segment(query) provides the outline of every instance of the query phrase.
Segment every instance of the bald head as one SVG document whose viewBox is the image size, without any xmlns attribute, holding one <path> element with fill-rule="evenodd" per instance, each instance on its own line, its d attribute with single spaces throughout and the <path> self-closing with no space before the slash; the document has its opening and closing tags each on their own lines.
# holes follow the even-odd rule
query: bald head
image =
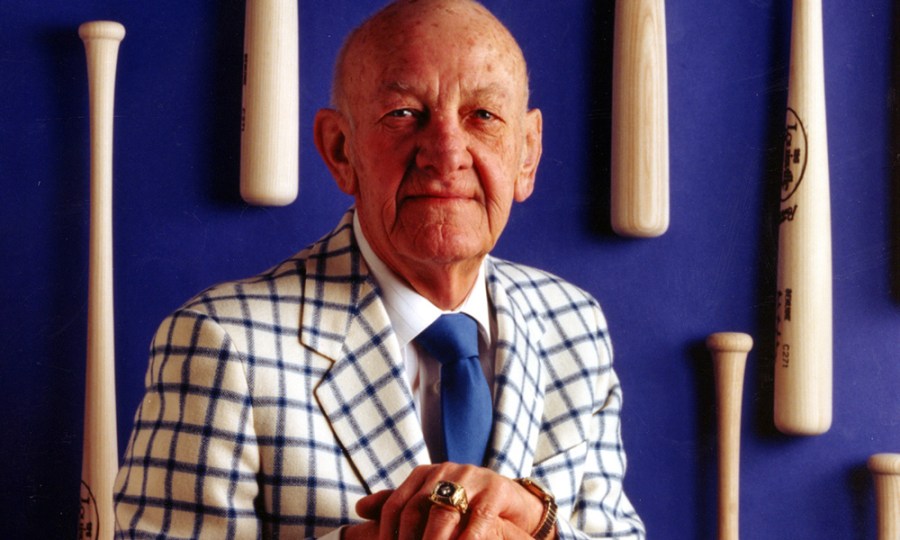
<svg viewBox="0 0 900 540">
<path fill-rule="evenodd" d="M 339 53 L 336 64 L 332 90 L 332 105 L 339 110 L 346 112 L 354 90 L 360 87 L 359 80 L 373 71 L 385 69 L 385 60 L 394 58 L 393 53 L 404 47 L 414 47 L 420 40 L 433 39 L 435 35 L 452 36 L 446 43 L 446 54 L 456 54 L 453 49 L 470 48 L 479 43 L 494 55 L 486 61 L 486 69 L 508 69 L 520 88 L 525 107 L 528 100 L 528 82 L 526 62 L 517 42 L 505 26 L 481 4 L 473 0 L 397 0 L 389 4 L 351 32 Z"/>
</svg>

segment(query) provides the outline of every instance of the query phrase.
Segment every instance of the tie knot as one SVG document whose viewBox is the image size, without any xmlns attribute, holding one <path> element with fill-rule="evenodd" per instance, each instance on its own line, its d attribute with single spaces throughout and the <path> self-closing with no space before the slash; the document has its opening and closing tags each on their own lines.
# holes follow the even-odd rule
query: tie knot
<svg viewBox="0 0 900 540">
<path fill-rule="evenodd" d="M 455 313 L 441 316 L 418 336 L 416 340 L 429 354 L 443 364 L 456 361 L 465 358 L 478 357 L 477 325 L 474 319 L 461 313 Z"/>
</svg>

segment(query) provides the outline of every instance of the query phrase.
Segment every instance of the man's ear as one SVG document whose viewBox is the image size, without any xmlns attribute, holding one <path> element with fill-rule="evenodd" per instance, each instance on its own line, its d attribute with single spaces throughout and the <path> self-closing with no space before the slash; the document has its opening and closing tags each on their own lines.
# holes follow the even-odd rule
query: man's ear
<svg viewBox="0 0 900 540">
<path fill-rule="evenodd" d="M 525 146 L 523 150 L 523 157 L 515 187 L 514 197 L 517 202 L 524 202 L 533 192 L 536 173 L 542 152 L 542 115 L 540 109 L 532 109 L 527 112 L 525 118 Z"/>
<path fill-rule="evenodd" d="M 321 109 L 316 114 L 314 124 L 314 138 L 317 149 L 334 178 L 340 190 L 349 195 L 356 196 L 358 187 L 356 176 L 347 151 L 349 126 L 343 114 L 333 109 Z"/>
</svg>

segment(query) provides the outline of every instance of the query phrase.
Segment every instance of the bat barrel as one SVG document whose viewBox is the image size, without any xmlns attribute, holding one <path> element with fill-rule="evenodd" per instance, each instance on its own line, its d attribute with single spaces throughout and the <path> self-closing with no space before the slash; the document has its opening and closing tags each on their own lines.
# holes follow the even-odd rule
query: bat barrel
<svg viewBox="0 0 900 540">
<path fill-rule="evenodd" d="M 664 0 L 629 0 L 616 3 L 613 60 L 611 171 L 611 224 L 615 232 L 623 236 L 638 237 L 654 237 L 662 235 L 669 227 L 669 170 L 667 47 Z"/>
<path fill-rule="evenodd" d="M 821 1 L 795 0 L 793 7 L 789 84 L 784 136 L 784 157 L 781 184 L 779 227 L 774 394 L 774 423 L 782 433 L 794 435 L 817 435 L 829 430 L 832 419 L 832 272 L 829 178 Z"/>
<path fill-rule="evenodd" d="M 244 43 L 244 66 L 242 102 L 240 183 L 241 196 L 247 203 L 255 205 L 280 206 L 289 204 L 296 199 L 298 192 L 299 160 L 299 56 L 298 4 L 296 0 L 247 0 Z"/>
</svg>

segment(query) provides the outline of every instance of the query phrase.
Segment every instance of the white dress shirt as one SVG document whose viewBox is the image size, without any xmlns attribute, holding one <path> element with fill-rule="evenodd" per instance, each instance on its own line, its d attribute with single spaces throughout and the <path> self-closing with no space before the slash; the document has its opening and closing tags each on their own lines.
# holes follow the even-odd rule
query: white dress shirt
<svg viewBox="0 0 900 540">
<path fill-rule="evenodd" d="M 426 443 L 433 461 L 442 461 L 444 449 L 441 416 L 440 391 L 440 363 L 412 341 L 441 315 L 450 312 L 441 310 L 414 290 L 409 284 L 390 269 L 374 252 L 362 232 L 358 217 L 354 215 L 354 234 L 364 259 L 382 294 L 382 299 L 399 343 L 406 370 L 406 381 L 411 389 Z M 484 263 L 482 261 L 474 286 L 461 306 L 452 312 L 468 314 L 478 323 L 479 335 L 479 351 L 482 368 L 492 394 L 494 387 L 494 336 L 496 331 L 489 303 L 485 279 Z"/>
</svg>

